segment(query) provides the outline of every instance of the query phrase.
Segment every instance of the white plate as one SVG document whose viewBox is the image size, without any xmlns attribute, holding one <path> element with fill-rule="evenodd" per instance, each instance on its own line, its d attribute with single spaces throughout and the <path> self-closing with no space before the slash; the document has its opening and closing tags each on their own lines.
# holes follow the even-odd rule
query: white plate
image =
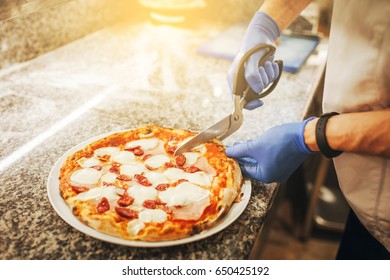
<svg viewBox="0 0 390 280">
<path fill-rule="evenodd" d="M 251 193 L 251 184 L 249 180 L 244 181 L 242 188 L 243 195 L 241 201 L 237 203 L 234 203 L 228 213 L 211 228 L 198 234 L 185 238 L 176 240 L 156 242 L 134 241 L 123 239 L 99 232 L 83 223 L 75 217 L 69 207 L 60 195 L 59 182 L 59 178 L 60 170 L 67 157 L 77 151 L 83 148 L 88 144 L 112 133 L 98 136 L 74 146 L 58 159 L 51 170 L 49 174 L 47 185 L 47 189 L 49 200 L 54 209 L 63 220 L 76 229 L 85 234 L 104 241 L 116 244 L 137 247 L 163 247 L 183 244 L 203 239 L 212 235 L 226 228 L 238 218 L 245 209 L 249 201 Z"/>
</svg>

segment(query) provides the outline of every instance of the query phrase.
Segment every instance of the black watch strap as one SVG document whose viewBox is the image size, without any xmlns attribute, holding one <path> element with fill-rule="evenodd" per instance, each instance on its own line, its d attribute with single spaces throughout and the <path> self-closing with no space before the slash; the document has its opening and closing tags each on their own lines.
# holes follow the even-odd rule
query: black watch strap
<svg viewBox="0 0 390 280">
<path fill-rule="evenodd" d="M 324 156 L 328 158 L 332 158 L 338 156 L 343 152 L 341 151 L 333 150 L 329 145 L 325 134 L 327 122 L 330 117 L 337 115 L 339 115 L 340 114 L 336 112 L 332 112 L 330 113 L 326 113 L 320 116 L 320 117 L 316 125 L 316 129 L 315 131 L 316 141 L 320 151 Z"/>
</svg>

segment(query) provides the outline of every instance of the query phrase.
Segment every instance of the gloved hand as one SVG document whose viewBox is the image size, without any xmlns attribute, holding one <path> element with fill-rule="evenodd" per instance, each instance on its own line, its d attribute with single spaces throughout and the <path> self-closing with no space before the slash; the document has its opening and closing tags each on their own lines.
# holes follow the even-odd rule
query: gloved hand
<svg viewBox="0 0 390 280">
<path fill-rule="evenodd" d="M 260 44 L 267 44 L 275 46 L 275 41 L 280 35 L 280 30 L 276 22 L 268 15 L 262 12 L 257 12 L 249 24 L 244 37 L 243 43 L 228 72 L 227 79 L 231 92 L 232 92 L 234 77 L 238 67 L 241 58 L 247 51 Z M 258 67 L 258 62 L 265 53 L 265 51 L 261 51 L 252 55 L 248 60 L 245 70 L 245 77 L 250 87 L 257 93 L 261 93 L 270 83 L 274 81 L 279 74 L 279 69 L 276 63 L 272 61 L 266 61 L 263 67 Z M 254 100 L 246 105 L 245 108 L 252 110 L 262 105 L 261 100 Z"/>
<path fill-rule="evenodd" d="M 307 156 L 314 153 L 306 145 L 304 141 L 304 129 L 307 122 L 313 119 L 313 117 L 301 122 L 288 123 L 274 127 L 268 130 L 262 135 L 256 139 L 234 145 L 227 148 L 226 152 L 227 156 L 232 157 L 237 159 L 241 168 L 243 175 L 253 178 L 266 183 L 275 182 L 285 182 L 289 177 L 299 166 Z"/>
</svg>

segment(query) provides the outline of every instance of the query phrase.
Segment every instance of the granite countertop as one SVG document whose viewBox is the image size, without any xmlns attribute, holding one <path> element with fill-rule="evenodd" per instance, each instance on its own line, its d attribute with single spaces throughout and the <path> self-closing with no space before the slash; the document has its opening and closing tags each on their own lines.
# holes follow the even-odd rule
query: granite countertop
<svg viewBox="0 0 390 280">
<path fill-rule="evenodd" d="M 70 148 L 87 139 L 103 133 L 153 124 L 200 131 L 232 111 L 232 103 L 224 77 L 231 62 L 198 55 L 196 50 L 200 44 L 222 31 L 224 27 L 218 26 L 190 30 L 166 26 L 156 26 L 145 22 L 131 25 L 121 25 L 104 29 L 25 63 L 0 71 L 0 142 L 0 259 L 247 259 L 278 189 L 278 184 L 264 184 L 252 181 L 252 195 L 245 211 L 235 222 L 224 230 L 210 237 L 195 242 L 171 247 L 157 248 L 136 248 L 112 244 L 92 238 L 74 229 L 61 219 L 53 209 L 48 199 L 46 187 L 48 175 L 56 160 Z M 277 124 L 301 119 L 310 95 L 310 87 L 318 67 L 315 54 L 297 75 L 284 74 L 275 92 L 265 99 L 265 105 L 261 109 L 244 113 L 245 120 L 241 129 L 225 141 L 226 145 L 256 137 L 268 128 Z"/>
</svg>

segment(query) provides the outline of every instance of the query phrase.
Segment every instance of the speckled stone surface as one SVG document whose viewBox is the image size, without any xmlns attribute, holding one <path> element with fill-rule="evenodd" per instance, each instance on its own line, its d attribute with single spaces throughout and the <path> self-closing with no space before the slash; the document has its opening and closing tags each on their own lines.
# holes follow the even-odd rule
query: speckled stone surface
<svg viewBox="0 0 390 280">
<path fill-rule="evenodd" d="M 17 15 L 19 16 L 14 17 L 10 14 L 8 20 L 0 21 L 0 69 L 18 63 L 28 60 L 52 50 L 100 29 L 106 26 L 125 20 L 133 20 L 136 16 L 133 11 L 137 3 L 136 1 L 117 0 L 116 1 L 102 0 L 79 0 L 65 1 L 58 0 L 51 3 L 48 1 L 40 1 L 45 3 L 35 10 L 34 3 L 25 3 L 28 1 L 14 1 L 16 6 L 14 9 L 18 11 L 17 5 L 29 6 L 35 12 Z M 0 9 L 10 9 L 11 4 L 0 3 Z M 39 6 L 39 1 L 30 1 L 35 2 L 35 6 Z M 8 17 L 3 15 L 5 19 Z"/>
<path fill-rule="evenodd" d="M 50 205 L 46 189 L 47 177 L 56 160 L 70 148 L 87 139 L 106 132 L 137 127 L 150 124 L 181 128 L 197 131 L 205 128 L 231 112 L 232 106 L 225 79 L 230 62 L 197 55 L 196 50 L 199 45 L 223 30 L 221 26 L 208 27 L 191 30 L 165 26 L 154 26 L 145 22 L 131 25 L 122 25 L 102 30 L 37 58 L 27 63 L 3 70 L 0 74 L 0 259 L 244 259 L 248 257 L 277 191 L 278 185 L 254 182 L 248 206 L 240 217 L 226 229 L 211 237 L 192 243 L 172 247 L 151 249 L 120 246 L 100 241 L 75 230 L 60 218 Z M 245 120 L 241 129 L 225 141 L 226 145 L 256 137 L 268 128 L 277 124 L 301 119 L 309 96 L 309 90 L 318 65 L 310 62 L 296 75 L 284 74 L 277 89 L 265 99 L 265 105 L 259 110 L 245 112 Z"/>
</svg>

